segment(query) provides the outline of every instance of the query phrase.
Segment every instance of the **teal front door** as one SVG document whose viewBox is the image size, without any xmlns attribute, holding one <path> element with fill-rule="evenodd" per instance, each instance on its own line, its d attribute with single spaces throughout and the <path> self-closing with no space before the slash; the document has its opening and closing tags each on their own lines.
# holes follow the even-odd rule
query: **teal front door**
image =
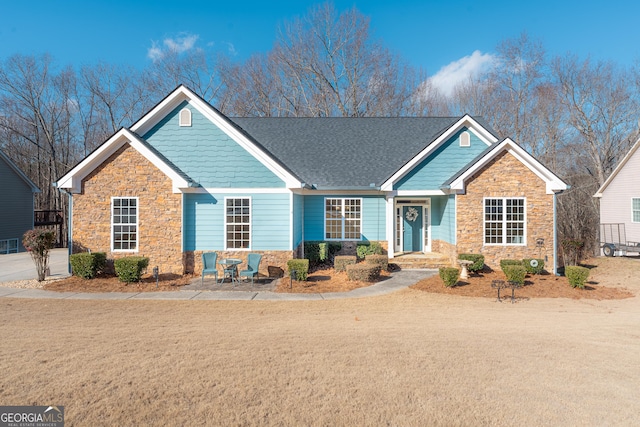
<svg viewBox="0 0 640 427">
<path fill-rule="evenodd" d="M 421 206 L 403 206 L 402 214 L 403 220 L 403 252 L 418 252 L 423 251 L 423 210 Z"/>
</svg>

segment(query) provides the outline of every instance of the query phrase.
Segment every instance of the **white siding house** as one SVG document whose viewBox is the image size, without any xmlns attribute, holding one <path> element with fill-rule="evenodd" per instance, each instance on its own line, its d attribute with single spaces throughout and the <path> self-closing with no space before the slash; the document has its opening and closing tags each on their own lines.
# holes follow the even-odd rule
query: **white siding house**
<svg viewBox="0 0 640 427">
<path fill-rule="evenodd" d="M 640 242 L 640 138 L 600 188 L 594 196 L 600 198 L 600 224 L 624 224 L 627 242 Z"/>
</svg>

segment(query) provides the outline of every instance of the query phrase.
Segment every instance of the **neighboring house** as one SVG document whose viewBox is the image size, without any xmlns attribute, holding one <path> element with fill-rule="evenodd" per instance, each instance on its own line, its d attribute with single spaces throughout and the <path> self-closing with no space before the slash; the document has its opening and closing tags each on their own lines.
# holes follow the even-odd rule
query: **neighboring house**
<svg viewBox="0 0 640 427">
<path fill-rule="evenodd" d="M 22 242 L 22 237 L 25 232 L 34 228 L 34 194 L 40 191 L 36 185 L 11 161 L 7 155 L 0 150 L 0 187 L 3 195 L 2 208 L 0 214 L 0 255 L 25 251 Z"/>
<path fill-rule="evenodd" d="M 76 250 L 106 251 L 111 258 L 135 253 L 150 257 L 150 264 L 167 273 L 199 272 L 202 251 L 217 251 L 220 257 L 235 256 L 245 257 L 248 252 L 263 253 L 262 269 L 269 265 L 285 267 L 288 259 L 303 256 L 304 241 L 341 241 L 351 251 L 359 241 L 379 241 L 391 259 L 405 253 L 444 254 L 449 265 L 455 262 L 456 253 L 483 253 L 487 264 L 495 269 L 502 258 L 546 257 L 549 265 L 555 258 L 555 194 L 567 188 L 566 184 L 510 139 L 499 140 L 485 124 L 470 116 L 439 118 L 228 118 L 184 86 L 179 87 L 130 128 L 120 130 L 56 182 L 58 187 L 70 193 L 72 220 L 70 240 Z"/>
<path fill-rule="evenodd" d="M 606 241 L 610 240 L 615 243 L 640 242 L 640 139 L 638 139 L 626 155 L 599 189 L 594 197 L 600 198 L 600 224 L 624 224 L 625 236 L 617 236 L 618 227 L 608 227 L 603 234 L 607 234 Z M 604 235 L 600 240 L 605 241 Z M 607 254 L 614 255 L 609 251 Z"/>
</svg>

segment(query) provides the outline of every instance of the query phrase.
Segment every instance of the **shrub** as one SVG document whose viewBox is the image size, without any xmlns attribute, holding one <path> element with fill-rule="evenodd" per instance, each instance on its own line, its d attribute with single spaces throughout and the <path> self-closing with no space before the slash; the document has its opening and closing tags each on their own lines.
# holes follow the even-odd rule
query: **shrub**
<svg viewBox="0 0 640 427">
<path fill-rule="evenodd" d="M 348 256 L 344 255 L 346 256 L 336 256 L 334 259 L 334 268 L 336 272 L 341 272 L 346 270 L 347 265 L 357 264 L 356 263 L 357 261 L 356 256 Z"/>
<path fill-rule="evenodd" d="M 102 271 L 106 263 L 106 254 L 102 252 L 91 253 L 87 252 L 83 253 L 73 254 L 68 258 L 71 265 L 73 274 L 84 279 L 91 279 L 96 276 L 97 273 Z"/>
<path fill-rule="evenodd" d="M 587 268 L 579 266 L 565 266 L 565 275 L 568 279 L 569 283 L 573 288 L 577 288 L 584 289 L 587 280 L 590 273 L 590 270 Z"/>
<path fill-rule="evenodd" d="M 460 254 L 457 259 L 464 260 L 473 261 L 473 264 L 469 265 L 467 269 L 472 272 L 477 272 L 482 270 L 484 266 L 484 256 L 480 254 Z"/>
<path fill-rule="evenodd" d="M 347 276 L 349 280 L 371 282 L 378 281 L 380 274 L 380 266 L 376 264 L 363 263 L 359 264 L 350 264 L 346 266 Z"/>
<path fill-rule="evenodd" d="M 377 255 L 373 254 L 371 255 L 367 255 L 365 259 L 365 262 L 369 264 L 373 264 L 379 266 L 381 270 L 388 271 L 388 257 L 385 255 Z"/>
<path fill-rule="evenodd" d="M 306 258 L 309 259 L 310 265 L 315 265 L 329 261 L 342 247 L 341 242 L 326 242 L 310 241 L 304 243 L 304 249 Z"/>
<path fill-rule="evenodd" d="M 296 272 L 296 280 L 301 281 L 306 281 L 307 279 L 310 259 L 292 259 L 287 261 L 288 274 L 291 276 L 291 273 L 294 269 Z"/>
<path fill-rule="evenodd" d="M 503 272 L 504 272 L 505 266 L 512 265 L 518 265 L 522 266 L 523 264 L 522 260 L 510 259 L 504 259 L 500 260 L 500 266 Z"/>
<path fill-rule="evenodd" d="M 523 286 L 527 271 L 523 265 L 518 265 L 512 264 L 514 265 L 504 265 L 503 271 L 506 277 L 509 282 L 514 282 Z"/>
<path fill-rule="evenodd" d="M 383 252 L 382 247 L 380 243 L 375 241 L 367 241 L 358 243 L 356 249 L 357 257 L 360 259 L 364 259 L 368 255 L 381 255 Z"/>
<path fill-rule="evenodd" d="M 44 281 L 48 267 L 49 252 L 55 245 L 55 233 L 51 231 L 39 229 L 32 229 L 24 233 L 22 241 L 23 245 L 29 252 L 36 266 L 38 281 Z"/>
<path fill-rule="evenodd" d="M 450 267 L 443 267 L 439 269 L 439 275 L 443 282 L 446 287 L 454 287 L 457 282 L 459 278 L 460 270 L 456 268 Z"/>
<path fill-rule="evenodd" d="M 134 256 L 130 257 L 117 258 L 114 263 L 116 274 L 121 281 L 126 283 L 137 282 L 140 280 L 142 273 L 147 267 L 149 263 L 149 258 L 145 257 Z"/>
<path fill-rule="evenodd" d="M 527 273 L 532 274 L 540 274 L 544 269 L 545 264 L 544 263 L 544 259 L 523 259 L 523 263 L 526 269 Z M 538 265 L 534 266 L 532 266 L 531 261 L 536 261 Z"/>
</svg>

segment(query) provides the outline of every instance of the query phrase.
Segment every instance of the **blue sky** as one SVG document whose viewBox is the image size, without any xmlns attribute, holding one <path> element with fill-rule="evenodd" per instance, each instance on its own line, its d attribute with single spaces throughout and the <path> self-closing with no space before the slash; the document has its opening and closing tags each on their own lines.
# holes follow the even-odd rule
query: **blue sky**
<svg viewBox="0 0 640 427">
<path fill-rule="evenodd" d="M 256 52 L 265 52 L 271 49 L 279 23 L 307 14 L 309 8 L 321 1 L 271 1 L 158 0 L 152 1 L 120 0 L 104 1 L 78 0 L 34 0 L 16 1 L 0 0 L 3 4 L 0 10 L 0 61 L 16 53 L 28 55 L 50 53 L 59 65 L 90 65 L 101 61 L 142 67 L 151 62 L 153 54 L 173 43 L 188 48 L 218 49 L 230 52 L 241 60 Z M 525 31 L 532 37 L 541 40 L 550 55 L 563 55 L 570 52 L 585 58 L 589 55 L 594 59 L 611 60 L 625 66 L 640 58 L 640 37 L 637 31 L 637 19 L 640 15 L 640 2 L 636 0 L 612 0 L 608 2 L 549 0 L 523 1 L 495 1 L 335 0 L 334 4 L 340 12 L 354 6 L 371 19 L 371 29 L 375 37 L 412 64 L 424 68 L 429 75 L 437 75 L 443 85 L 483 66 L 491 57 L 498 43 L 506 38 L 513 38 Z"/>
</svg>

